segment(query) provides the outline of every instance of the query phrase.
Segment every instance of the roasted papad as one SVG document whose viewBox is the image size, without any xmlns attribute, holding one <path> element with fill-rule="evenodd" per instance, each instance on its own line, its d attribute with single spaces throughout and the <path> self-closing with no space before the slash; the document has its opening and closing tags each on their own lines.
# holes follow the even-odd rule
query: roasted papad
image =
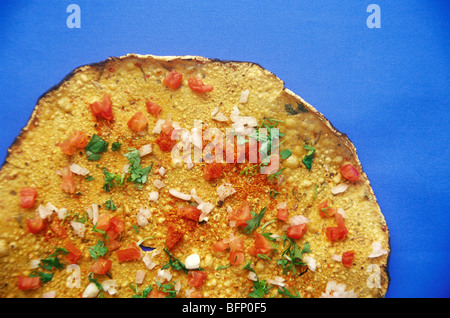
<svg viewBox="0 0 450 318">
<path fill-rule="evenodd" d="M 255 63 L 216 60 L 192 56 L 158 56 L 129 54 L 78 68 L 40 98 L 28 123 L 11 146 L 0 173 L 0 297 L 199 297 L 230 298 L 261 297 L 384 297 L 388 288 L 389 231 L 354 146 L 345 134 L 339 133 L 321 113 L 285 87 L 282 80 Z M 190 146 L 191 161 L 186 155 L 176 156 L 180 145 Z M 279 167 L 269 170 L 269 159 L 278 159 Z M 219 156 L 219 145 L 223 146 L 222 163 L 212 162 Z M 216 133 L 221 139 L 207 134 L 208 128 Z M 195 160 L 194 152 L 200 149 L 201 159 Z M 271 149 L 266 157 L 260 155 L 263 149 Z M 243 130 L 252 131 L 247 136 L 238 135 Z M 256 162 L 249 159 L 256 148 Z"/>
</svg>

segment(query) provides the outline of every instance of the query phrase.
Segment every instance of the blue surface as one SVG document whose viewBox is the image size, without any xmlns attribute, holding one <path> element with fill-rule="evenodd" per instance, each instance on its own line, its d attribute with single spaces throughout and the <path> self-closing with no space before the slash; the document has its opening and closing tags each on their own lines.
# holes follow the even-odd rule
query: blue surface
<svg viewBox="0 0 450 318">
<path fill-rule="evenodd" d="M 392 250 L 389 266 L 392 281 L 387 296 L 393 298 L 446 298 L 450 296 L 449 186 L 450 130 L 450 53 L 450 1 L 326 1 L 322 0 L 310 1 L 101 1 L 83 0 L 61 1 L 2 1 L 0 6 L 0 162 L 4 161 L 7 149 L 26 123 L 38 98 L 67 74 L 78 66 L 129 53 L 164 55 L 197 55 L 214 58 L 257 62 L 283 79 L 287 87 L 301 96 L 326 116 L 338 130 L 345 132 L 354 143 L 365 171 L 368 175 L 390 229 Z M 369 29 L 366 24 L 367 5 L 377 3 L 381 10 L 381 28 Z M 81 28 L 68 29 L 66 8 L 71 2 L 81 7 Z"/>
</svg>

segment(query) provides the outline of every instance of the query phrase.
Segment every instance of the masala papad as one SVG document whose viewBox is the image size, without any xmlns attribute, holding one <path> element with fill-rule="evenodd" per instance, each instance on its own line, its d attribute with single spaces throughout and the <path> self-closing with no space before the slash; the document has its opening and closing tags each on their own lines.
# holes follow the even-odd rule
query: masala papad
<svg viewBox="0 0 450 318">
<path fill-rule="evenodd" d="M 159 56 L 130 54 L 77 68 L 40 98 L 27 124 L 10 147 L 0 173 L 0 297 L 51 297 L 62 298 L 97 297 L 139 298 L 165 297 L 245 298 L 250 297 L 384 297 L 388 288 L 389 231 L 367 176 L 363 170 L 354 146 L 347 136 L 337 131 L 321 113 L 287 88 L 279 78 L 256 63 L 217 60 L 193 56 Z"/>
</svg>

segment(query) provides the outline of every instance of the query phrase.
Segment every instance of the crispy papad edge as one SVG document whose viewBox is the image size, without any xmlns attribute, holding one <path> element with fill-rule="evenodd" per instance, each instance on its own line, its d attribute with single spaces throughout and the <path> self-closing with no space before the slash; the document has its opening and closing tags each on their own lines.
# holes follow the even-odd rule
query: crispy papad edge
<svg viewBox="0 0 450 318">
<path fill-rule="evenodd" d="M 192 61 L 203 64 L 210 63 L 217 63 L 228 64 L 232 63 L 247 64 L 258 67 L 264 72 L 274 77 L 275 80 L 280 81 L 283 85 L 282 91 L 290 95 L 314 114 L 337 136 L 342 139 L 345 145 L 353 155 L 356 162 L 361 173 L 366 180 L 369 187 L 369 190 L 377 205 L 383 220 L 387 225 L 384 215 L 382 214 L 374 192 L 371 186 L 370 181 L 363 169 L 362 165 L 358 157 L 356 149 L 353 143 L 349 138 L 347 134 L 341 132 L 321 113 L 314 107 L 301 98 L 301 97 L 285 87 L 285 82 L 272 72 L 266 69 L 257 63 L 244 61 L 226 60 L 215 58 L 207 58 L 199 56 L 192 56 L 188 55 L 180 56 L 160 56 L 148 54 L 146 55 L 131 53 L 118 57 L 110 57 L 102 61 L 83 65 L 76 68 L 69 73 L 59 82 L 42 94 L 37 100 L 36 106 L 28 120 L 26 126 L 22 128 L 18 136 L 16 137 L 8 148 L 6 157 L 0 168 L 0 179 L 2 176 L 3 167 L 9 164 L 8 159 L 15 147 L 19 147 L 22 138 L 25 138 L 26 134 L 34 124 L 37 119 L 37 115 L 39 112 L 40 101 L 52 92 L 58 89 L 76 74 L 85 70 L 95 67 L 102 69 L 108 63 L 112 61 L 122 61 L 129 58 L 142 59 L 153 59 L 159 62 Z M 391 240 L 389 232 L 389 227 L 387 227 L 386 232 L 388 247 L 388 253 L 386 263 L 383 269 L 387 279 L 386 295 L 389 289 L 391 278 L 389 272 L 389 264 L 391 253 Z"/>
</svg>

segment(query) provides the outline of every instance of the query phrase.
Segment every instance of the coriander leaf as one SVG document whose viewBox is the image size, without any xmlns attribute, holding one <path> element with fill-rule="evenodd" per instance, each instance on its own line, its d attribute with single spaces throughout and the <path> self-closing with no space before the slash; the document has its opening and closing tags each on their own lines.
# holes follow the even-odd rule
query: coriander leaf
<svg viewBox="0 0 450 318">
<path fill-rule="evenodd" d="M 85 180 L 88 182 L 92 181 L 93 179 L 94 181 L 94 177 L 89 175 L 87 175 L 86 177 L 85 175 Z"/>
<path fill-rule="evenodd" d="M 292 152 L 288 149 L 283 149 L 285 150 L 280 151 L 280 155 L 281 159 L 285 160 L 285 159 L 289 158 L 292 154 Z"/>
<path fill-rule="evenodd" d="M 107 152 L 108 143 L 102 139 L 102 138 L 95 134 L 94 134 L 88 144 L 86 145 L 85 150 L 89 151 L 96 154 L 105 152 L 106 150 Z"/>
<path fill-rule="evenodd" d="M 304 147 L 309 152 L 303 157 L 302 161 L 307 169 L 310 171 L 312 166 L 313 161 L 315 154 L 316 149 L 312 146 L 309 146 L 305 144 Z"/>
<path fill-rule="evenodd" d="M 120 175 L 115 173 L 107 172 L 109 171 L 105 168 L 103 168 L 103 172 L 105 177 L 104 180 L 104 184 L 103 189 L 108 192 L 112 189 L 111 188 L 117 185 L 118 185 L 122 186 L 123 184 L 124 175 Z"/>
<path fill-rule="evenodd" d="M 272 287 L 273 286 L 269 286 L 266 280 L 261 280 L 263 281 L 258 280 L 253 282 L 253 291 L 248 294 L 249 297 L 254 298 L 263 298 L 269 291 Z"/>
<path fill-rule="evenodd" d="M 132 148 L 128 148 L 129 152 L 124 154 L 128 159 L 130 166 L 129 170 L 130 174 L 128 181 L 132 182 L 136 184 L 142 184 L 146 183 L 149 174 L 152 170 L 153 163 L 147 167 L 143 168 L 141 166 L 141 161 L 138 149 Z"/>
<path fill-rule="evenodd" d="M 116 142 L 112 143 L 111 149 L 114 151 L 118 151 L 121 147 L 121 143 L 119 142 Z"/>
<path fill-rule="evenodd" d="M 167 248 L 163 248 L 164 252 L 168 255 L 169 259 L 168 263 L 163 266 L 162 269 L 172 268 L 174 270 L 181 270 L 186 274 L 188 274 L 188 270 L 185 266 L 183 262 L 177 258 L 173 256 Z"/>
<path fill-rule="evenodd" d="M 274 178 L 279 179 L 279 177 L 281 174 L 286 168 L 283 168 L 274 173 L 267 176 L 268 179 L 272 179 Z"/>
<path fill-rule="evenodd" d="M 107 151 L 108 143 L 102 139 L 102 138 L 95 134 L 94 134 L 89 142 L 85 147 L 87 158 L 88 156 L 88 160 L 93 161 L 99 160 L 101 156 L 99 155 L 102 153 L 106 151 Z"/>
<path fill-rule="evenodd" d="M 90 161 L 98 161 L 101 157 L 101 155 L 99 154 L 95 154 L 88 152 L 86 152 L 87 156 L 87 159 Z"/>
<path fill-rule="evenodd" d="M 282 266 L 284 275 L 289 271 L 291 271 L 295 274 L 297 273 L 296 266 L 305 266 L 306 264 L 302 259 L 304 253 L 310 253 L 310 246 L 308 242 L 305 243 L 303 248 L 301 250 L 294 240 L 290 238 L 283 234 L 283 248 L 288 242 L 288 247 L 283 251 L 281 255 L 282 257 L 287 256 L 287 258 L 278 259 L 276 264 Z"/>
<path fill-rule="evenodd" d="M 163 293 L 168 293 L 168 297 L 167 295 L 166 298 L 174 298 L 176 295 L 175 285 L 169 283 L 163 284 L 157 281 L 154 283 L 156 283 L 160 291 L 165 292 Z"/>
<path fill-rule="evenodd" d="M 34 271 L 28 276 L 33 277 L 39 277 L 41 282 L 44 284 L 52 280 L 54 273 L 46 273 L 39 271 Z"/>
<path fill-rule="evenodd" d="M 244 231 L 248 234 L 252 233 L 257 228 L 258 228 L 263 217 L 265 212 L 266 212 L 266 207 L 264 207 L 260 212 L 259 214 L 255 214 L 254 217 L 246 222 L 247 226 L 244 229 Z"/>
<path fill-rule="evenodd" d="M 290 298 L 302 298 L 297 290 L 295 290 L 295 294 L 292 294 L 286 287 L 282 286 L 283 287 L 279 287 L 278 292 L 279 294 L 284 295 Z"/>
<path fill-rule="evenodd" d="M 111 196 L 110 200 L 106 201 L 105 204 L 106 209 L 113 211 L 115 211 L 117 209 L 114 203 L 113 202 L 112 198 Z"/>
<path fill-rule="evenodd" d="M 95 246 L 89 247 L 89 253 L 94 260 L 96 260 L 100 257 L 105 255 L 108 251 L 108 249 L 105 245 L 103 241 L 99 240 Z"/>
</svg>

